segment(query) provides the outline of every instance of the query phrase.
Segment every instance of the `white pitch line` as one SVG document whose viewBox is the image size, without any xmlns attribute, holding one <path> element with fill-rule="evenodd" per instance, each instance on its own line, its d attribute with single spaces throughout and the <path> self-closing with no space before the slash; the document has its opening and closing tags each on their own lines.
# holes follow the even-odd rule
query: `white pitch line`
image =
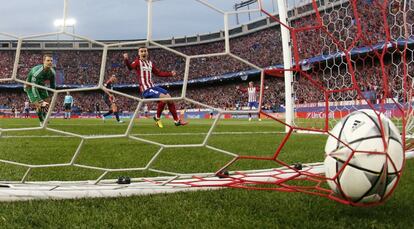
<svg viewBox="0 0 414 229">
<path fill-rule="evenodd" d="M 53 135 L 7 135 L 0 137 L 1 138 L 76 138 L 72 136 Z M 259 134 L 284 134 L 284 132 L 272 131 L 264 131 L 262 132 L 221 132 L 211 133 L 214 135 L 240 135 Z M 206 133 L 154 133 L 152 134 L 132 134 L 132 136 L 168 136 L 172 135 L 177 136 L 177 135 L 182 136 L 199 135 L 201 136 L 204 135 L 208 134 Z M 90 136 L 94 136 L 92 135 L 87 135 Z"/>
<path fill-rule="evenodd" d="M 52 135 L 11 135 L 7 136 L 1 136 L 0 139 L 3 138 L 76 138 L 73 136 L 68 136 Z"/>
<path fill-rule="evenodd" d="M 51 127 L 56 126 L 124 126 L 117 123 L 110 124 L 110 123 L 92 124 L 59 124 L 51 123 L 47 126 Z M 20 124 L 7 124 L 7 126 L 20 126 L 24 127 L 31 126 L 35 126 L 35 124 L 28 124 L 24 125 Z M 143 124 L 146 125 L 148 124 Z"/>
<path fill-rule="evenodd" d="M 262 132 L 214 132 L 211 134 L 218 135 L 227 135 L 231 134 L 238 135 L 242 135 L 247 134 L 245 135 L 252 134 L 272 134 L 283 133 L 285 132 L 269 131 L 264 131 Z M 208 133 L 155 133 L 153 134 L 132 134 L 135 136 L 155 136 L 172 135 L 205 135 Z"/>
<path fill-rule="evenodd" d="M 49 127 L 58 126 L 124 126 L 120 124 L 115 122 L 115 120 L 114 119 L 112 124 L 112 120 L 107 120 L 106 123 L 98 123 L 94 124 L 90 123 L 83 123 L 85 124 L 79 123 L 75 124 L 67 123 L 52 123 L 52 121 L 49 125 Z M 260 123 L 268 124 L 268 122 L 257 122 L 239 121 L 235 121 L 224 123 L 220 123 L 220 121 L 219 120 L 219 125 L 225 126 L 242 125 L 253 125 L 251 126 L 258 124 L 260 127 Z M 6 125 L 9 126 L 14 126 L 29 127 L 36 126 L 39 124 L 26 124 L 10 123 Z M 134 124 L 136 126 L 154 126 L 154 124 L 152 123 L 145 123 L 137 121 L 135 121 Z M 192 122 L 190 121 L 191 125 L 210 125 L 213 123 L 202 123 Z M 125 122 L 129 122 L 128 120 Z"/>
</svg>

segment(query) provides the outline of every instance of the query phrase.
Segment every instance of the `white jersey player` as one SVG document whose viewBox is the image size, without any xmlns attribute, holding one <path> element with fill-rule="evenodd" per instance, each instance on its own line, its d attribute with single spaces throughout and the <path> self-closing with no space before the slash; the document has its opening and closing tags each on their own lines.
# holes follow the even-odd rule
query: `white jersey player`
<svg viewBox="0 0 414 229">
<path fill-rule="evenodd" d="M 24 107 L 23 111 L 24 109 L 25 118 L 29 118 L 30 109 L 30 105 L 29 101 L 25 101 L 24 103 Z"/>
<path fill-rule="evenodd" d="M 248 105 L 250 110 L 257 109 L 258 109 L 257 94 L 260 90 L 259 87 L 255 87 L 253 82 L 251 81 L 250 80 L 249 85 L 247 88 L 241 88 L 238 86 L 236 86 L 236 89 L 244 93 L 247 93 L 248 95 Z M 252 117 L 251 113 L 249 113 L 249 121 L 251 121 Z M 257 120 L 261 121 L 260 117 L 260 113 L 259 115 L 259 119 Z"/>
</svg>

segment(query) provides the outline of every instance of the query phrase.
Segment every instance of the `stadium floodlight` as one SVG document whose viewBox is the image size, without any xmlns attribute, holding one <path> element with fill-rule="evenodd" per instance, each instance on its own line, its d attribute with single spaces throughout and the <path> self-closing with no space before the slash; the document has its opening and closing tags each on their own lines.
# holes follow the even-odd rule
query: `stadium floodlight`
<svg viewBox="0 0 414 229">
<path fill-rule="evenodd" d="M 245 0 L 247 1 L 243 1 L 239 3 L 236 3 L 233 8 L 237 11 L 238 9 L 246 7 L 249 9 L 250 9 L 250 5 L 251 5 L 258 2 L 257 0 Z M 239 22 L 240 24 L 238 14 L 236 14 L 236 22 L 238 26 Z M 249 21 L 251 21 L 251 16 L 249 11 L 248 14 Z"/>
<path fill-rule="evenodd" d="M 65 23 L 65 27 L 72 27 L 76 25 L 76 20 L 73 18 L 68 18 Z M 56 19 L 54 22 L 54 26 L 56 27 L 60 27 L 64 25 L 63 19 Z"/>
<path fill-rule="evenodd" d="M 65 27 L 71 27 L 72 29 L 72 34 L 75 34 L 75 27 L 77 20 L 73 18 L 67 18 L 65 21 L 65 23 L 63 19 L 56 19 L 54 22 L 54 26 L 60 29 L 61 29 L 62 33 L 65 29 Z M 59 36 L 57 36 L 57 40 L 59 40 Z M 74 40 L 75 40 L 74 36 L 73 39 Z"/>
</svg>

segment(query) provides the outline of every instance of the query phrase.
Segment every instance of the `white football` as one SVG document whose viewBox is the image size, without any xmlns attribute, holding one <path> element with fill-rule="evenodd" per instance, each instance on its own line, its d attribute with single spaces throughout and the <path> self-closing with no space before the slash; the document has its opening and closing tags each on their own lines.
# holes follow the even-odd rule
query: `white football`
<svg viewBox="0 0 414 229">
<path fill-rule="evenodd" d="M 364 109 L 353 112 L 337 123 L 330 133 L 325 148 L 326 157 L 324 163 L 327 182 L 332 190 L 340 197 L 355 203 L 365 203 L 380 202 L 389 197 L 397 183 L 404 161 L 404 152 L 400 134 L 398 130 L 392 122 L 383 114 L 377 115 L 374 110 Z"/>
</svg>

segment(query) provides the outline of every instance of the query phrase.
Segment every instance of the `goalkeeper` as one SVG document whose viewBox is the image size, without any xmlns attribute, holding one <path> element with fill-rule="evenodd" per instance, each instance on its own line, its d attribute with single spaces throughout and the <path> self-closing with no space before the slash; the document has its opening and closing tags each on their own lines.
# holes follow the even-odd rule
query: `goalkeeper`
<svg viewBox="0 0 414 229">
<path fill-rule="evenodd" d="M 56 85 L 55 84 L 55 77 L 56 73 L 52 66 L 52 60 L 53 62 L 52 56 L 47 54 L 43 56 L 43 64 L 37 65 L 30 70 L 26 81 L 38 85 L 45 86 L 47 81 L 49 81 L 49 87 L 55 89 Z M 49 107 L 49 101 L 50 103 L 49 95 L 47 90 L 38 88 L 30 85 L 25 85 L 24 90 L 28 96 L 30 103 L 34 104 L 36 108 L 36 112 L 41 123 L 40 124 L 42 125 Z"/>
</svg>

